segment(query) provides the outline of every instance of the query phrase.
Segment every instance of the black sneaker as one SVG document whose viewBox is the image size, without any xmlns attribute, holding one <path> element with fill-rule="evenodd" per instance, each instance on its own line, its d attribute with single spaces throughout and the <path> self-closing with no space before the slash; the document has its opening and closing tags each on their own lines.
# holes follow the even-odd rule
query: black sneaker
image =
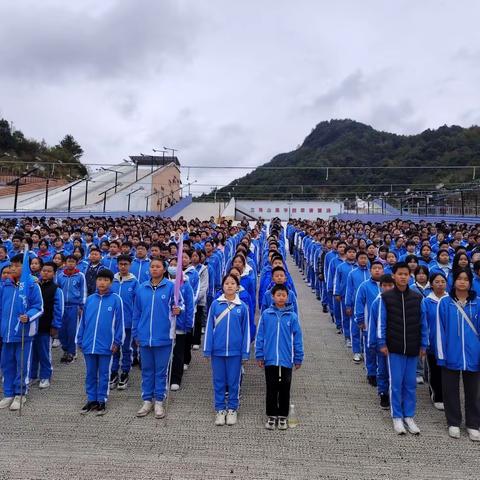
<svg viewBox="0 0 480 480">
<path fill-rule="evenodd" d="M 64 353 L 60 360 L 61 363 L 66 363 L 66 361 L 68 357 L 68 353 L 66 352 L 64 352 Z"/>
<path fill-rule="evenodd" d="M 88 401 L 83 407 L 80 412 L 83 416 L 84 415 L 92 411 L 96 410 L 98 406 L 98 402 L 94 401 Z"/>
<path fill-rule="evenodd" d="M 382 409 L 389 409 L 390 405 L 389 396 L 388 394 L 383 393 L 381 394 L 380 395 L 380 405 Z"/>
<path fill-rule="evenodd" d="M 336 333 L 340 335 L 341 334 L 343 333 L 341 328 L 337 328 L 336 331 Z"/>
<path fill-rule="evenodd" d="M 74 363 L 75 359 L 74 355 L 70 354 L 67 354 L 66 358 L 64 363 L 69 364 L 70 364 Z"/>
<path fill-rule="evenodd" d="M 367 380 L 370 385 L 374 387 L 378 386 L 377 385 L 377 380 L 376 376 L 367 376 Z"/>
<path fill-rule="evenodd" d="M 127 388 L 129 379 L 129 374 L 124 372 L 123 371 L 118 382 L 117 390 L 123 390 Z"/>
<path fill-rule="evenodd" d="M 106 414 L 106 404 L 103 402 L 98 402 L 97 411 L 96 416 L 102 416 Z"/>
<path fill-rule="evenodd" d="M 119 379 L 118 373 L 114 372 L 112 372 L 110 376 L 110 379 L 109 384 L 110 388 L 115 388 L 118 383 Z"/>
<path fill-rule="evenodd" d="M 323 305 L 323 313 L 328 313 L 328 307 L 325 305 Z"/>
<path fill-rule="evenodd" d="M 132 367 L 137 366 L 141 365 L 140 364 L 139 359 L 139 357 L 134 357 L 132 361 Z"/>
</svg>

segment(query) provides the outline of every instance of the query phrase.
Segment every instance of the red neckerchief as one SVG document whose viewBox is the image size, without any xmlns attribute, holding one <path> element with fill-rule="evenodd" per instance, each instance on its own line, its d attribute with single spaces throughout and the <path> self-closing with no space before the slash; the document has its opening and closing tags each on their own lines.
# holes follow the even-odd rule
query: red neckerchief
<svg viewBox="0 0 480 480">
<path fill-rule="evenodd" d="M 66 270 L 68 269 L 63 270 L 63 273 L 67 276 L 73 276 L 75 274 L 80 272 L 80 270 L 76 268 L 71 271 L 71 274 L 69 270 Z"/>
</svg>

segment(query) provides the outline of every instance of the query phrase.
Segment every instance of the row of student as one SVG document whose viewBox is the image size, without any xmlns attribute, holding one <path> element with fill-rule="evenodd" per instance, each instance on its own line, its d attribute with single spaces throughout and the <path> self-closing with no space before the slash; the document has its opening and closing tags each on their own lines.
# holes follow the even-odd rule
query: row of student
<svg viewBox="0 0 480 480">
<path fill-rule="evenodd" d="M 184 365 L 183 355 L 191 349 L 185 348 L 187 335 L 193 327 L 192 306 L 195 296 L 190 283 L 199 282 L 200 276 L 194 268 L 193 282 L 187 277 L 189 256 L 187 251 L 184 256 L 185 281 L 181 290 L 182 308 L 171 305 L 171 298 L 160 287 L 172 285 L 164 279 L 166 269 L 172 277 L 176 270 L 175 260 L 171 260 L 169 266 L 155 259 L 150 262 L 150 280 L 140 284 L 129 271 L 130 259 L 127 255 L 118 257 L 119 271 L 115 276 L 107 269 L 98 270 L 96 280 L 96 291 L 84 301 L 80 302 L 82 288 L 81 273 L 75 267 L 73 256 L 68 258 L 66 268 L 57 277 L 60 286 L 57 290 L 67 298 L 65 310 L 71 306 L 73 311 L 62 318 L 66 337 L 75 322 L 71 321 L 80 312 L 81 318 L 75 341 L 83 351 L 86 363 L 86 388 L 88 400 L 82 411 L 86 413 L 95 409 L 98 415 L 104 414 L 109 387 L 118 382 L 118 388 L 125 388 L 128 381 L 131 353 L 130 337 L 139 346 L 142 360 L 142 397 L 144 402 L 137 416 L 145 416 L 154 408 L 157 419 L 164 416 L 163 400 L 166 394 L 166 374 L 174 337 L 172 369 L 172 390 L 180 384 Z M 246 303 L 240 300 L 241 293 L 251 295 L 240 283 L 246 263 L 238 248 L 230 272 L 224 279 L 222 286 L 223 294 L 212 302 L 203 353 L 212 357 L 212 370 L 215 394 L 216 424 L 235 424 L 238 406 L 239 374 L 238 348 L 234 345 L 241 338 L 242 351 L 240 357 L 246 357 L 254 337 L 255 321 L 249 318 L 249 310 L 255 307 L 255 299 Z M 260 365 L 266 367 L 267 385 L 267 428 L 274 428 L 277 415 L 279 429 L 285 429 L 288 411 L 289 379 L 294 360 L 297 369 L 302 360 L 301 334 L 296 313 L 296 301 L 292 304 L 292 294 L 284 285 L 286 281 L 285 270 L 278 265 L 273 273 L 275 285 L 263 294 L 264 300 L 270 294 L 270 301 L 262 302 L 263 318 L 282 317 L 282 337 L 273 341 L 268 337 L 280 333 L 267 319 L 268 329 L 260 321 L 257 339 L 257 358 Z M 16 392 L 14 398 L 6 395 L 0 406 L 15 409 L 19 399 Z M 228 311 L 228 317 L 223 324 L 228 330 L 226 341 L 220 327 L 221 319 L 216 311 Z M 46 263 L 42 271 L 41 284 L 48 281 L 47 269 L 54 275 L 55 264 Z M 275 400 L 279 390 L 283 392 L 279 408 Z M 49 369 L 41 370 L 40 375 L 51 376 L 51 364 Z M 172 335 L 172 314 L 175 314 L 175 335 Z M 282 355 L 271 347 L 280 343 Z M 116 372 L 120 365 L 120 351 L 122 373 L 119 379 Z M 49 378 L 43 378 L 40 385 L 43 389 Z M 235 321 L 232 311 L 240 314 Z M 51 323 L 58 325 L 58 318 Z M 45 298 L 45 306 L 50 300 Z M 29 371 L 24 378 L 29 379 Z"/>
<path fill-rule="evenodd" d="M 448 406 L 444 406 L 445 393 L 439 385 L 441 358 L 444 348 L 442 342 L 455 345 L 454 349 L 465 357 L 467 351 L 474 358 L 480 358 L 480 343 L 478 337 L 478 315 L 475 308 L 467 314 L 463 308 L 451 322 L 466 323 L 467 333 L 473 332 L 472 346 L 465 346 L 463 336 L 459 345 L 450 330 L 443 338 L 437 325 L 441 320 L 432 304 L 436 305 L 448 287 L 453 299 L 459 293 L 457 284 L 469 276 L 468 288 L 471 299 L 476 302 L 475 284 L 465 252 L 457 252 L 453 267 L 447 276 L 445 270 L 434 265 L 429 279 L 430 272 L 426 265 L 419 265 L 415 257 L 406 255 L 405 262 L 397 262 L 392 269 L 393 274 L 401 266 L 402 281 L 406 282 L 407 292 L 413 292 L 425 310 L 422 321 L 412 328 L 416 329 L 417 340 L 421 339 L 422 351 L 415 355 L 415 348 L 407 355 L 410 365 L 408 370 L 409 394 L 407 402 L 409 406 L 403 411 L 399 406 L 398 392 L 395 387 L 395 382 L 398 378 L 394 356 L 385 357 L 385 339 L 380 339 L 381 331 L 378 327 L 378 305 L 384 297 L 382 291 L 394 286 L 396 292 L 404 287 L 385 274 L 384 264 L 378 259 L 369 259 L 366 253 L 335 239 L 331 243 L 331 249 L 324 253 L 323 271 L 318 277 L 321 298 L 331 315 L 339 333 L 344 333 L 347 347 L 352 348 L 354 362 L 359 363 L 364 355 L 367 378 L 370 384 L 378 387 L 382 408 L 391 408 L 395 431 L 399 433 L 405 433 L 404 422 L 411 433 L 419 433 L 419 428 L 413 423 L 415 387 L 416 383 L 423 382 L 421 359 L 428 344 L 429 348 L 426 365 L 431 397 L 435 407 L 446 411 L 449 434 L 456 439 L 460 434 L 458 429 L 460 420 L 458 402 L 453 406 L 456 390 L 448 383 L 446 387 L 451 394 Z M 472 403 L 480 404 L 478 384 L 470 393 L 467 400 L 467 427 L 470 439 L 479 441 L 477 412 L 472 412 Z M 473 364 L 462 369 L 456 363 L 452 369 L 447 365 L 444 376 L 450 374 L 449 370 L 466 371 L 465 376 L 480 369 L 480 359 Z M 303 253 L 297 252 L 297 262 L 305 271 L 308 282 L 309 258 L 300 260 Z M 426 332 L 430 332 L 430 342 L 426 343 Z M 402 331 L 406 335 L 407 328 L 405 324 Z M 407 320 L 411 320 L 412 315 L 406 315 Z M 475 264 L 478 273 L 480 264 Z M 455 409 L 455 420 L 451 410 Z M 411 374 L 415 380 L 412 385 Z M 465 331 L 462 326 L 462 336 Z"/>
</svg>

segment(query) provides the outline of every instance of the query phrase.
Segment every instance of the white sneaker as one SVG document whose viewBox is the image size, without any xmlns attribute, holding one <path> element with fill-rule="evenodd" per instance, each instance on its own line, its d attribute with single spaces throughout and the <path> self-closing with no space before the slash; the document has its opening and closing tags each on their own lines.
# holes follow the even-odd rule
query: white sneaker
<svg viewBox="0 0 480 480">
<path fill-rule="evenodd" d="M 226 424 L 230 426 L 235 425 L 237 422 L 237 412 L 233 410 L 229 409 L 226 416 Z"/>
<path fill-rule="evenodd" d="M 358 363 L 360 363 L 362 359 L 361 354 L 359 353 L 355 353 L 353 356 L 353 362 Z"/>
<path fill-rule="evenodd" d="M 416 383 L 419 385 L 424 384 L 424 378 L 421 376 L 417 376 L 416 379 Z"/>
<path fill-rule="evenodd" d="M 50 385 L 50 380 L 48 379 L 42 379 L 41 381 L 40 379 L 39 388 L 41 389 L 45 389 L 49 387 Z"/>
<path fill-rule="evenodd" d="M 136 416 L 139 417 L 143 417 L 147 415 L 151 412 L 153 408 L 153 404 L 152 401 L 144 401 L 143 405 L 142 406 L 137 412 Z"/>
<path fill-rule="evenodd" d="M 154 413 L 156 419 L 160 419 L 165 417 L 165 412 L 164 408 L 163 403 L 162 401 L 155 401 Z"/>
<path fill-rule="evenodd" d="M 13 401 L 10 406 L 10 410 L 12 411 L 16 411 L 20 410 L 20 400 L 22 397 L 22 406 L 26 403 L 26 398 L 25 394 L 23 397 L 20 396 L 19 395 L 15 396 Z"/>
<path fill-rule="evenodd" d="M 416 435 L 420 434 L 420 430 L 414 421 L 415 420 L 411 417 L 405 417 L 404 420 L 405 425 L 408 431 L 412 434 Z"/>
<path fill-rule="evenodd" d="M 200 345 L 193 345 L 192 348 L 192 350 L 198 350 L 200 349 Z"/>
<path fill-rule="evenodd" d="M 448 429 L 448 435 L 452 438 L 458 439 L 461 435 L 460 428 L 455 426 L 449 426 Z"/>
<path fill-rule="evenodd" d="M 170 388 L 171 391 L 178 391 L 180 389 L 180 385 L 176 384 L 172 384 Z"/>
<path fill-rule="evenodd" d="M 444 411 L 444 403 L 442 402 L 434 402 L 433 404 L 436 409 L 442 411 Z"/>
<path fill-rule="evenodd" d="M 347 348 L 351 348 L 352 347 L 352 343 L 351 340 L 347 339 L 346 342 L 346 346 Z"/>
<path fill-rule="evenodd" d="M 10 407 L 14 399 L 14 397 L 4 397 L 0 402 L 0 409 L 4 409 Z"/>
<path fill-rule="evenodd" d="M 405 425 L 404 427 L 403 419 L 401 418 L 393 418 L 393 428 L 396 434 L 401 435 L 406 434 Z"/>
<path fill-rule="evenodd" d="M 52 346 L 52 348 L 56 348 L 60 347 L 61 344 L 59 339 L 53 339 Z"/>
<path fill-rule="evenodd" d="M 217 426 L 224 426 L 226 422 L 226 411 L 222 410 L 223 411 L 219 411 L 216 413 L 215 424 Z"/>
<path fill-rule="evenodd" d="M 467 428 L 467 432 L 471 441 L 479 442 L 480 440 L 480 431 L 477 429 L 473 429 Z"/>
<path fill-rule="evenodd" d="M 279 417 L 278 420 L 278 430 L 286 430 L 288 429 L 288 425 L 287 418 L 285 417 Z"/>
<path fill-rule="evenodd" d="M 187 371 L 189 367 L 189 365 L 188 364 L 184 364 L 183 369 L 185 371 Z"/>
</svg>

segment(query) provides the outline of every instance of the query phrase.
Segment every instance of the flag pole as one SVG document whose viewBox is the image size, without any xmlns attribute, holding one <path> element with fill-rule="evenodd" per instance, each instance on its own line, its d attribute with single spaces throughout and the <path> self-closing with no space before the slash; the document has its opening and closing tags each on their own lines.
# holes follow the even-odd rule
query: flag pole
<svg viewBox="0 0 480 480">
<path fill-rule="evenodd" d="M 19 416 L 23 416 L 22 415 L 24 392 L 24 388 L 26 392 L 26 384 L 24 387 L 24 367 L 25 333 L 25 324 L 20 321 L 20 326 L 22 330 L 21 335 L 20 369 L 20 399 Z M 29 267 L 28 256 L 29 245 L 25 242 L 24 251 L 24 256 L 22 266 L 22 274 L 21 274 L 19 290 L 22 290 L 22 295 L 18 295 L 22 298 L 23 314 L 25 314 L 27 310 L 27 305 L 26 294 L 27 286 L 25 280 L 26 275 L 30 275 L 30 272 L 25 271 L 26 267 Z"/>
</svg>

